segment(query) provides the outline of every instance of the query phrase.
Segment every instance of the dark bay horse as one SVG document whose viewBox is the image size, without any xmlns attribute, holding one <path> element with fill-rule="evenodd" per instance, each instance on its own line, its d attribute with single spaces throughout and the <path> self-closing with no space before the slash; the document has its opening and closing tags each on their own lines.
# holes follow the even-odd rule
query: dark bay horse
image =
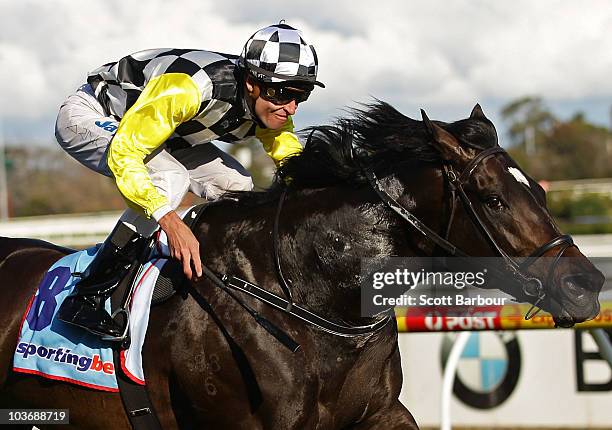
<svg viewBox="0 0 612 430">
<path fill-rule="evenodd" d="M 360 260 L 385 256 L 429 256 L 440 251 L 439 246 L 398 216 L 373 188 L 364 171 L 376 172 L 380 187 L 402 207 L 418 217 L 430 229 L 472 256 L 499 256 L 500 252 L 517 260 L 535 254 L 561 257 L 550 270 L 535 268 L 532 275 L 546 280 L 538 305 L 554 313 L 558 324 L 566 326 L 595 317 L 599 310 L 598 296 L 604 276 L 559 232 L 546 209 L 543 190 L 530 177 L 517 178 L 518 165 L 498 147 L 496 130 L 477 105 L 468 118 L 450 124 L 409 119 L 381 101 L 333 125 L 313 128 L 303 153 L 288 160 L 278 171 L 276 183 L 266 192 L 241 194 L 210 208 L 196 227 L 204 262 L 217 273 L 231 273 L 281 295 L 272 254 L 272 233 L 278 202 L 285 183 L 291 183 L 280 218 L 279 247 L 284 273 L 292 289 L 294 301 L 331 320 L 354 326 L 373 321 L 360 316 Z M 341 337 L 326 333 L 248 297 L 247 302 L 301 344 L 299 352 L 291 353 L 263 330 L 233 301 L 203 278 L 192 285 L 210 302 L 228 330 L 248 356 L 265 398 L 259 410 L 251 414 L 241 375 L 218 328 L 193 299 L 176 296 L 164 304 L 153 308 L 143 354 L 150 395 L 165 429 L 418 429 L 408 409 L 398 401 L 402 380 L 396 325 L 391 323 L 376 333 L 354 337 Z M 92 429 L 129 429 L 119 396 L 10 372 L 22 312 L 48 266 L 69 251 L 38 241 L 5 238 L 0 241 L 0 323 L 3 328 L 0 346 L 0 407 L 70 408 L 71 428 Z M 465 202 L 454 207 L 449 190 L 448 169 L 462 173 L 463 189 L 475 213 L 469 213 Z M 537 300 L 519 290 L 507 292 L 523 300 Z"/>
</svg>

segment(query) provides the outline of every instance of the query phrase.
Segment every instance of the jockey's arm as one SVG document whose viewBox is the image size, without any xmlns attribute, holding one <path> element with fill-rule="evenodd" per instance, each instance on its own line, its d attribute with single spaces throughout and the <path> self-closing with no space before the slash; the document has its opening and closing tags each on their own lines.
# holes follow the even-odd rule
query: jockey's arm
<svg viewBox="0 0 612 430">
<path fill-rule="evenodd" d="M 135 103 L 125 114 L 109 147 L 107 162 L 110 169 L 114 175 L 117 187 L 130 206 L 139 208 L 149 217 L 153 217 L 167 234 L 171 255 L 182 262 L 184 273 L 188 278 L 192 278 L 191 262 L 193 261 L 197 276 L 201 276 L 201 265 L 199 253 L 199 244 L 191 231 L 169 205 L 167 198 L 158 192 L 151 180 L 144 162 L 144 158 L 161 146 L 173 133 L 178 125 L 193 118 L 198 112 L 201 101 L 200 91 L 192 78 L 185 74 L 177 73 L 168 73 L 150 80 Z"/>
<path fill-rule="evenodd" d="M 294 124 L 290 115 L 285 124 L 280 128 L 275 130 L 262 128 L 257 125 L 256 132 L 256 136 L 261 142 L 265 151 L 274 161 L 278 168 L 284 158 L 295 155 L 302 151 L 302 147 L 297 137 L 294 133 Z"/>
<path fill-rule="evenodd" d="M 114 176 L 117 187 L 130 206 L 139 208 L 149 217 L 153 217 L 158 220 L 171 210 L 166 197 L 160 194 L 151 181 L 143 160 L 165 142 L 173 133 L 177 126 L 195 116 L 200 106 L 200 93 L 194 81 L 187 74 L 172 73 L 159 76 L 151 80 L 144 89 L 135 103 L 124 115 L 109 148 L 107 163 Z"/>
</svg>

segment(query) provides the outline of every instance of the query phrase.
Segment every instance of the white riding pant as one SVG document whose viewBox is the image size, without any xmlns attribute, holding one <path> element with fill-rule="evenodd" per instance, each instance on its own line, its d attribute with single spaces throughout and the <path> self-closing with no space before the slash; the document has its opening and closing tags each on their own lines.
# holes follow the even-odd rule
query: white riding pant
<svg viewBox="0 0 612 430">
<path fill-rule="evenodd" d="M 237 160 L 211 143 L 206 143 L 189 148 L 174 150 L 171 154 L 162 147 L 144 160 L 152 182 L 159 192 L 167 198 L 172 209 L 176 209 L 188 191 L 209 200 L 214 200 L 227 191 L 249 191 L 254 187 L 250 174 Z M 120 123 L 113 117 L 106 115 L 102 106 L 95 97 L 90 85 L 86 84 L 67 98 L 60 108 L 55 129 L 56 138 L 64 150 L 83 165 L 106 176 L 113 176 L 106 162 L 109 145 Z M 158 226 L 156 221 L 145 216 L 144 212 L 127 209 L 120 220 L 134 225 L 137 232 L 145 236 L 150 236 Z"/>
</svg>

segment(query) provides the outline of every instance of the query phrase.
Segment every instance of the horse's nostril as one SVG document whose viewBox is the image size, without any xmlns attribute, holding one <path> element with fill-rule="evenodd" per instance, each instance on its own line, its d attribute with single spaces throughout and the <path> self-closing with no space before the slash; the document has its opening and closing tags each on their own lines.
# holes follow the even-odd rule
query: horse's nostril
<svg viewBox="0 0 612 430">
<path fill-rule="evenodd" d="M 576 293 L 580 290 L 586 290 L 592 292 L 599 292 L 605 281 L 605 276 L 599 271 L 595 271 L 597 272 L 581 273 L 562 276 L 561 281 L 564 287 L 569 288 Z"/>
</svg>

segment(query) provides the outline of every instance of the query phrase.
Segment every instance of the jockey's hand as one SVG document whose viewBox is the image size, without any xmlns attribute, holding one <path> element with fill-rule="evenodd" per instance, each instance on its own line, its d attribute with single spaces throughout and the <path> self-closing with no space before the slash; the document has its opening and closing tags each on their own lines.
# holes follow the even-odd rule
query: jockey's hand
<svg viewBox="0 0 612 430">
<path fill-rule="evenodd" d="M 199 242 L 185 223 L 180 218 L 175 211 L 170 211 L 159 220 L 159 224 L 162 229 L 167 235 L 171 256 L 182 263 L 185 276 L 189 279 L 193 279 L 192 263 L 195 270 L 195 274 L 198 278 L 202 276 L 202 267 L 199 250 Z"/>
</svg>

